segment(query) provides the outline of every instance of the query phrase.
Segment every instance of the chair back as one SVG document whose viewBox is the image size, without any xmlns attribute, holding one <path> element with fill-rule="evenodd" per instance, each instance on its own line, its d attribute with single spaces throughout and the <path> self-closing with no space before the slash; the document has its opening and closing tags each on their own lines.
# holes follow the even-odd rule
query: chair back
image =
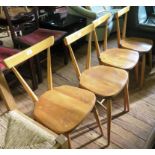
<svg viewBox="0 0 155 155">
<path fill-rule="evenodd" d="M 17 69 L 17 66 L 23 62 L 44 51 L 47 49 L 47 76 L 48 88 L 50 91 L 53 87 L 52 82 L 52 74 L 51 59 L 50 48 L 54 43 L 54 37 L 50 37 L 46 39 L 24 50 L 4 60 L 4 62 L 8 69 L 11 69 L 14 73 L 26 91 L 30 96 L 34 102 L 34 103 L 38 101 L 38 99 L 37 97 L 29 86 L 20 74 Z"/>
<path fill-rule="evenodd" d="M 130 9 L 129 5 L 128 7 L 125 7 L 117 12 L 115 16 L 116 20 L 116 24 L 117 34 L 117 39 L 118 47 L 120 47 L 120 43 L 121 39 L 125 39 L 126 35 L 126 31 L 127 19 L 127 15 Z M 122 36 L 121 38 L 121 33 L 119 32 L 121 32 L 120 28 L 120 24 L 119 21 L 120 17 L 121 17 L 124 16 L 123 24 L 122 31 Z"/>
<path fill-rule="evenodd" d="M 16 43 L 16 38 L 19 36 L 27 34 L 33 31 L 39 27 L 38 15 L 37 14 L 38 9 L 37 7 L 33 7 L 30 9 L 26 8 L 28 7 L 23 7 L 23 9 L 20 8 L 22 7 L 10 7 L 4 6 L 3 8 L 5 16 L 9 26 L 11 34 L 12 39 L 15 45 Z"/>
<path fill-rule="evenodd" d="M 94 28 L 94 32 L 93 35 L 94 33 L 94 38 L 95 42 L 96 50 L 95 50 L 97 54 L 98 60 L 100 56 L 100 47 L 98 43 L 98 39 L 96 31 L 96 27 L 100 26 L 102 24 L 104 29 L 103 34 L 103 49 L 106 50 L 107 48 L 107 38 L 108 24 L 107 24 L 109 17 L 110 19 L 111 13 L 108 13 L 103 16 L 93 21 Z"/>
<path fill-rule="evenodd" d="M 65 45 L 68 47 L 71 58 L 74 68 L 76 72 L 77 78 L 80 79 L 81 74 L 79 66 L 75 57 L 74 52 L 72 48 L 71 44 L 77 41 L 83 37 L 88 36 L 88 42 L 87 51 L 86 64 L 85 68 L 88 69 L 90 68 L 91 64 L 91 48 L 92 36 L 93 28 L 93 24 L 91 24 L 83 28 L 68 36 L 64 38 Z"/>
</svg>

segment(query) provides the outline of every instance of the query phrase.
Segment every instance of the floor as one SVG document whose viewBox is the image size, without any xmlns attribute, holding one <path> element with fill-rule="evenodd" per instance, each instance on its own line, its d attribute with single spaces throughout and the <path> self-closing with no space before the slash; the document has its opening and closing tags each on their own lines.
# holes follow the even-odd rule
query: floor
<svg viewBox="0 0 155 155">
<path fill-rule="evenodd" d="M 130 112 L 126 113 L 123 113 L 123 101 L 122 94 L 113 99 L 113 107 L 112 112 L 113 118 L 112 122 L 111 139 L 111 144 L 106 148 L 106 123 L 105 119 L 106 117 L 105 113 L 102 108 L 98 104 L 99 113 L 102 120 L 102 125 L 104 133 L 104 137 L 101 137 L 99 130 L 96 126 L 96 124 L 94 121 L 93 115 L 91 113 L 86 119 L 77 129 L 77 131 L 73 132 L 72 137 L 72 144 L 73 148 L 91 148 L 95 149 L 100 148 L 114 149 L 123 148 L 133 149 L 138 148 L 144 148 L 144 146 L 152 129 L 155 127 L 155 74 L 151 75 L 147 72 L 144 87 L 141 89 L 138 88 L 138 84 L 136 84 L 133 76 L 133 72 L 131 70 L 130 75 L 130 86 L 129 90 L 130 94 Z M 73 85 L 78 87 L 78 81 L 76 77 L 71 63 L 69 61 L 68 65 L 64 66 L 62 57 L 60 53 L 58 54 L 54 54 L 52 61 L 53 69 L 53 78 L 54 86 L 59 86 L 65 84 Z M 22 88 L 22 86 L 17 86 L 19 87 L 12 88 L 11 91 L 16 101 L 18 108 L 23 112 L 33 118 L 32 112 L 33 112 L 34 105 L 28 96 Z M 85 61 L 85 44 L 80 48 L 75 51 L 81 69 Z M 44 82 L 41 84 L 39 84 L 39 87 L 35 92 L 38 96 L 47 89 L 46 78 L 46 73 L 44 76 Z M 116 47 L 116 37 L 112 36 L 108 42 L 108 47 Z M 2 100 L 0 100 L 0 115 L 7 111 Z M 92 65 L 97 65 L 98 63 L 95 52 L 92 52 Z M 5 41 L 5 45 L 12 46 L 8 37 Z M 45 66 L 43 64 L 43 70 L 45 70 Z"/>
</svg>

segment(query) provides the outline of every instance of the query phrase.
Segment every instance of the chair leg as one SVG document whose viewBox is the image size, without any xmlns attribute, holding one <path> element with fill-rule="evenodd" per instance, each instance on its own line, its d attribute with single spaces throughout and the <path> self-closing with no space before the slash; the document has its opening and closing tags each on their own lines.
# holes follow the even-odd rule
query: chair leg
<svg viewBox="0 0 155 155">
<path fill-rule="evenodd" d="M 149 51 L 148 55 L 149 53 L 149 68 L 151 73 L 152 67 L 152 51 L 153 50 Z"/>
<path fill-rule="evenodd" d="M 36 78 L 36 74 L 34 62 L 32 58 L 29 60 L 30 70 L 30 72 L 32 80 L 32 86 L 33 90 L 36 90 L 38 87 L 37 79 Z"/>
<path fill-rule="evenodd" d="M 66 134 L 68 141 L 68 148 L 71 149 L 72 148 L 71 145 L 71 141 L 70 134 L 68 133 Z"/>
<path fill-rule="evenodd" d="M 93 111 L 93 113 L 99 128 L 102 136 L 104 135 L 103 132 L 101 125 L 101 124 L 98 113 L 96 106 L 94 106 Z"/>
<path fill-rule="evenodd" d="M 111 122 L 112 116 L 111 115 L 112 107 L 112 103 L 111 99 L 107 99 L 106 103 L 107 113 L 107 145 L 111 144 L 110 143 L 111 135 Z"/>
<path fill-rule="evenodd" d="M 139 63 L 137 63 L 134 69 L 135 75 L 135 79 L 138 84 L 139 82 L 139 78 L 138 80 L 139 76 Z"/>
<path fill-rule="evenodd" d="M 38 81 L 38 83 L 42 83 L 43 80 L 42 73 L 41 65 L 39 60 L 39 56 L 36 56 L 36 64 L 37 68 L 36 66 L 37 71 Z"/>
<path fill-rule="evenodd" d="M 68 50 L 64 44 L 62 44 L 62 47 L 64 48 L 61 48 L 65 50 L 63 50 L 64 56 L 64 65 L 67 65 L 69 60 L 68 57 L 69 59 Z"/>
<path fill-rule="evenodd" d="M 140 87 L 142 88 L 144 83 L 145 71 L 146 57 L 146 55 L 144 53 L 142 56 L 142 61 L 141 72 L 141 76 Z"/>
<path fill-rule="evenodd" d="M 130 108 L 129 103 L 129 97 L 128 86 L 128 82 L 124 88 L 124 110 L 125 112 L 129 112 Z"/>
</svg>

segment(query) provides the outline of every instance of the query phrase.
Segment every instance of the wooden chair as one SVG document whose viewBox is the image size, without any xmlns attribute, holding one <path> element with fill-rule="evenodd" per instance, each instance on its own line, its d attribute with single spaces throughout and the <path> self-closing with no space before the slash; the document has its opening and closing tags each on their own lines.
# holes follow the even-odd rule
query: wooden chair
<svg viewBox="0 0 155 155">
<path fill-rule="evenodd" d="M 101 126 L 95 106 L 95 104 L 96 98 L 94 94 L 86 90 L 66 85 L 57 87 L 53 87 L 52 82 L 51 59 L 50 52 L 50 48 L 54 43 L 54 37 L 50 37 L 17 54 L 9 58 L 4 60 L 5 63 L 7 67 L 13 71 L 27 92 L 31 97 L 34 103 L 35 103 L 34 114 L 35 119 L 37 120 L 50 129 L 58 134 L 64 134 L 67 136 L 68 140 L 69 148 L 71 148 L 70 136 L 70 132 L 78 126 L 89 113 L 93 110 L 94 115 L 99 126 L 101 133 L 102 134 L 103 134 Z M 16 68 L 16 66 L 24 61 L 25 61 L 45 50 L 46 48 L 47 50 L 47 73 L 48 89 L 49 90 L 44 93 L 38 98 L 30 88 L 28 85 L 19 73 Z"/>
<path fill-rule="evenodd" d="M 140 87 L 142 87 L 144 83 L 145 70 L 146 58 L 146 54 L 150 55 L 149 56 L 150 71 L 152 68 L 152 54 L 151 50 L 153 45 L 153 41 L 149 39 L 141 38 L 130 37 L 128 38 L 126 37 L 126 33 L 127 17 L 127 13 L 129 12 L 130 8 L 131 7 L 126 7 L 117 12 L 115 18 L 116 16 L 117 36 L 117 40 L 119 49 L 120 48 L 124 48 L 137 51 L 140 55 L 142 60 L 141 67 L 141 74 Z M 119 18 L 124 15 L 124 21 L 123 23 L 122 38 L 120 32 Z"/>
<path fill-rule="evenodd" d="M 111 119 L 112 97 L 116 96 L 118 94 L 124 89 L 124 109 L 125 111 L 129 111 L 129 106 L 128 85 L 128 74 L 126 71 L 119 69 L 102 65 L 98 66 L 91 67 L 91 41 L 92 35 L 94 28 L 93 24 L 91 24 L 87 26 L 70 35 L 66 37 L 64 41 L 69 50 L 73 65 L 76 72 L 77 77 L 79 80 L 79 86 L 90 91 L 91 91 L 97 95 L 106 99 L 107 120 L 107 133 L 108 145 L 110 144 L 110 140 L 111 120 Z M 88 45 L 86 61 L 86 65 L 85 70 L 81 72 L 76 59 L 74 55 L 74 52 L 72 48 L 71 44 L 75 42 L 79 39 L 88 35 Z M 103 107 L 105 107 L 103 104 L 103 100 L 97 102 Z"/>
<path fill-rule="evenodd" d="M 9 7 L 11 8 L 5 7 L 3 7 L 4 12 L 10 29 L 12 39 L 15 47 L 26 48 L 33 45 L 42 40 L 50 36 L 54 36 L 55 40 L 56 43 L 60 43 L 61 39 L 68 33 L 64 31 L 51 30 L 47 29 L 39 28 L 39 22 L 38 9 L 37 7 L 33 7 L 26 12 L 20 12 L 16 13 L 15 11 L 11 11 L 15 8 L 13 7 Z M 40 62 L 38 57 L 36 57 L 36 67 L 34 67 L 34 60 L 30 60 L 30 65 L 32 82 L 34 90 L 35 89 L 37 89 L 37 83 L 40 82 L 38 83 L 42 82 L 42 74 Z M 37 74 L 38 80 L 36 77 L 36 72 Z"/>
<path fill-rule="evenodd" d="M 93 21 L 94 27 L 94 36 L 96 48 L 96 53 L 100 64 L 111 66 L 126 70 L 128 71 L 134 68 L 135 68 L 135 74 L 136 80 L 138 83 L 138 67 L 139 53 L 135 51 L 126 49 L 116 48 L 107 49 L 107 24 L 108 20 L 111 15 L 110 13 L 109 13 Z M 103 34 L 104 38 L 103 39 L 103 52 L 100 48 L 98 41 L 97 32 L 96 34 L 96 29 L 99 25 L 100 27 L 102 23 L 104 29 L 105 26 L 105 30 Z"/>
<path fill-rule="evenodd" d="M 7 149 L 49 149 L 66 148 L 68 147 L 67 140 L 63 135 L 58 135 L 55 133 L 44 127 L 44 126 L 33 120 L 21 112 L 17 109 L 16 104 L 12 95 L 11 94 L 4 75 L 2 71 L 0 71 L 0 90 L 1 96 L 5 103 L 7 107 L 8 111 L 1 115 L 0 118 L 0 148 Z"/>
</svg>

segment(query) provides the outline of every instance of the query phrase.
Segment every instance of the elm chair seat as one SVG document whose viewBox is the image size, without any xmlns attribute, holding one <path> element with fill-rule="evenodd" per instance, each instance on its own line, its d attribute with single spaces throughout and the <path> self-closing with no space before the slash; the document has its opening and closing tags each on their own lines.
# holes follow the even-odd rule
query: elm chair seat
<svg viewBox="0 0 155 155">
<path fill-rule="evenodd" d="M 134 68 L 135 66 L 136 63 L 137 65 L 139 58 L 139 54 L 136 52 L 131 50 L 116 48 L 111 48 L 113 49 L 108 49 L 101 53 L 99 59 L 100 59 L 100 63 L 103 64 L 110 66 L 116 67 L 122 69 L 128 70 Z"/>
<path fill-rule="evenodd" d="M 128 38 L 122 39 L 120 43 L 120 45 L 124 48 L 125 48 L 137 51 L 141 53 L 142 52 L 147 53 L 145 52 L 149 52 L 152 48 L 153 44 L 153 41 L 149 39 L 143 38 L 130 37 Z"/>
<path fill-rule="evenodd" d="M 8 57 L 13 55 L 14 54 L 18 53 L 19 51 L 19 50 L 6 47 L 0 46 L 0 69 L 1 71 L 5 70 L 5 66 L 3 60 Z"/>
<path fill-rule="evenodd" d="M 55 42 L 59 41 L 60 39 L 64 37 L 67 33 L 68 32 L 62 31 L 52 30 L 40 28 L 38 28 L 38 29 L 29 34 L 19 37 L 15 38 L 22 43 L 29 45 L 33 45 L 51 36 L 54 36 L 55 40 Z"/>
<path fill-rule="evenodd" d="M 91 91 L 100 96 L 107 97 L 115 96 L 116 95 L 121 92 L 121 91 L 124 87 L 126 84 L 128 80 L 128 75 L 126 71 L 112 67 L 104 66 L 94 66 L 96 67 L 91 67 L 91 68 L 84 71 L 82 73 L 80 77 L 80 85 L 81 87 Z M 114 77 L 116 78 L 113 78 Z"/>
<path fill-rule="evenodd" d="M 67 132 L 71 131 L 80 124 L 93 108 L 94 107 L 96 98 L 94 94 L 86 90 L 70 86 L 64 85 L 59 87 L 54 87 L 53 90 L 50 90 L 41 95 L 38 102 L 36 104 L 34 111 L 34 115 L 36 120 L 37 120 L 53 131 L 59 134 L 63 134 Z"/>
<path fill-rule="evenodd" d="M 45 149 L 55 148 L 54 146 L 56 143 L 56 136 L 53 134 L 48 132 L 39 126 L 35 124 L 36 122 L 29 118 L 24 115 L 18 111 L 16 110 L 12 110 L 14 111 L 10 111 L 1 116 L 0 117 L 0 148 L 7 149 L 42 149 L 40 148 Z"/>
</svg>

